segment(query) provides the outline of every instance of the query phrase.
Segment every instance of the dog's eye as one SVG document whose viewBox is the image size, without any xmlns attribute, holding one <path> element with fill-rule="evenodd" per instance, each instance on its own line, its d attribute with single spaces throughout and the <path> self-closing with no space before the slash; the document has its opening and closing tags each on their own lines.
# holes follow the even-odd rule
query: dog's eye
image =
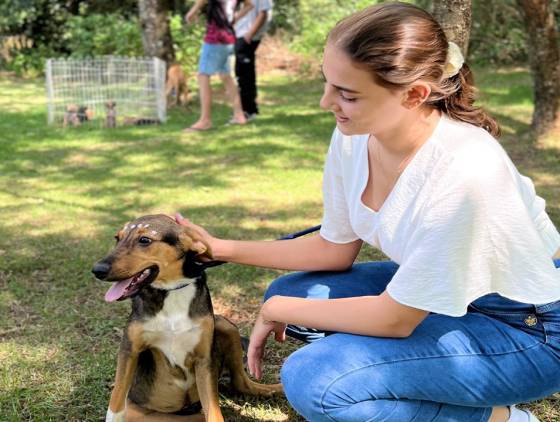
<svg viewBox="0 0 560 422">
<path fill-rule="evenodd" d="M 142 245 L 148 245 L 152 243 L 152 239 L 149 238 L 144 236 L 141 236 L 138 240 L 138 242 Z"/>
</svg>

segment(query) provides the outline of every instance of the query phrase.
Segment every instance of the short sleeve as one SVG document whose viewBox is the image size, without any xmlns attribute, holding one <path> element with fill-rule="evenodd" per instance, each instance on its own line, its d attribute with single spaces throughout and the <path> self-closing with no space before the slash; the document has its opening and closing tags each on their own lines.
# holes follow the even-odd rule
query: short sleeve
<svg viewBox="0 0 560 422">
<path fill-rule="evenodd" d="M 536 194 L 534 184 L 530 178 L 518 174 L 518 178 L 521 192 L 535 226 L 545 244 L 547 251 L 551 257 L 560 249 L 560 234 L 552 222 L 546 211 L 546 201 Z"/>
<path fill-rule="evenodd" d="M 345 139 L 336 128 L 332 136 L 330 147 L 326 157 L 323 178 L 323 206 L 324 210 L 320 233 L 323 238 L 334 243 L 349 243 L 359 238 L 354 232 L 350 222 L 349 209 L 345 192 L 344 183 L 344 173 L 342 151 L 342 143 Z"/>
<path fill-rule="evenodd" d="M 271 10 L 273 5 L 271 0 L 259 0 L 258 3 L 258 8 L 257 12 L 263 11 L 267 11 Z"/>
<path fill-rule="evenodd" d="M 555 270 L 550 255 L 535 226 L 514 178 L 503 161 L 487 159 L 480 155 L 468 165 L 453 163 L 438 182 L 407 242 L 400 267 L 388 286 L 387 291 L 393 299 L 403 304 L 432 312 L 455 316 L 464 315 L 470 302 L 485 294 L 496 292 L 509 298 L 527 303 L 545 303 L 551 301 L 551 297 L 560 293 L 558 274 Z M 473 167 L 475 161 L 479 166 Z"/>
</svg>

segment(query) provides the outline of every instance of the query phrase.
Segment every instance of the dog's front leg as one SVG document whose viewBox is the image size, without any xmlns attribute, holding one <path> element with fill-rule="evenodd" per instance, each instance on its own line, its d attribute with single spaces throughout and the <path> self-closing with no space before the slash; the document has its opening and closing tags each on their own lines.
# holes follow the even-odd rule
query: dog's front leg
<svg viewBox="0 0 560 422">
<path fill-rule="evenodd" d="M 141 330 L 133 325 L 130 325 L 124 335 L 119 349 L 118 356 L 115 382 L 106 416 L 106 422 L 124 422 L 126 414 L 126 406 L 127 396 L 132 384 L 133 379 L 138 363 L 138 357 L 141 351 Z"/>
<path fill-rule="evenodd" d="M 223 422 L 224 420 L 219 406 L 218 385 L 217 375 L 214 368 L 212 366 L 211 358 L 207 357 L 198 359 L 194 366 L 195 371 L 196 383 L 199 396 L 207 422 Z"/>
<path fill-rule="evenodd" d="M 194 366 L 196 385 L 205 416 L 207 422 L 223 422 L 224 420 L 219 406 L 218 385 L 218 376 L 217 369 L 212 365 L 215 321 L 213 316 L 208 316 L 201 321 L 200 325 L 204 334 L 200 340 L 195 352 L 196 357 L 194 362 Z"/>
</svg>

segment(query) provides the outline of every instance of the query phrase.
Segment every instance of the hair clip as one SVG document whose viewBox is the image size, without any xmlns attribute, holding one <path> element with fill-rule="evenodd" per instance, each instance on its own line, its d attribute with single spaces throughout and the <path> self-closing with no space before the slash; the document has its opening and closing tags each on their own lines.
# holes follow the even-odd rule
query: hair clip
<svg viewBox="0 0 560 422">
<path fill-rule="evenodd" d="M 449 78 L 454 76 L 458 74 L 460 70 L 464 63 L 464 59 L 463 55 L 459 46 L 453 42 L 449 42 L 447 56 L 443 74 L 444 78 Z"/>
</svg>

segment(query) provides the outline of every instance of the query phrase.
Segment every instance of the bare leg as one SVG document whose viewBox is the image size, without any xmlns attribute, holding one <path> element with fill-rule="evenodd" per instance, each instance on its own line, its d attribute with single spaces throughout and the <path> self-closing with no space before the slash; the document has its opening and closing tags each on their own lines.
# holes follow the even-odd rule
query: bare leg
<svg viewBox="0 0 560 422">
<path fill-rule="evenodd" d="M 220 74 L 221 79 L 226 89 L 226 92 L 232 104 L 233 110 L 233 119 L 236 123 L 241 124 L 245 124 L 247 121 L 242 108 L 238 89 L 236 84 L 231 75 L 227 74 Z"/>
<path fill-rule="evenodd" d="M 494 407 L 491 415 L 488 422 L 507 422 L 510 413 L 508 408 L 506 407 Z"/>
<path fill-rule="evenodd" d="M 199 90 L 200 102 L 201 114 L 197 122 L 196 122 L 189 128 L 201 130 L 208 129 L 212 126 L 211 115 L 211 107 L 212 93 L 210 83 L 210 75 L 200 74 L 198 76 Z"/>
</svg>

